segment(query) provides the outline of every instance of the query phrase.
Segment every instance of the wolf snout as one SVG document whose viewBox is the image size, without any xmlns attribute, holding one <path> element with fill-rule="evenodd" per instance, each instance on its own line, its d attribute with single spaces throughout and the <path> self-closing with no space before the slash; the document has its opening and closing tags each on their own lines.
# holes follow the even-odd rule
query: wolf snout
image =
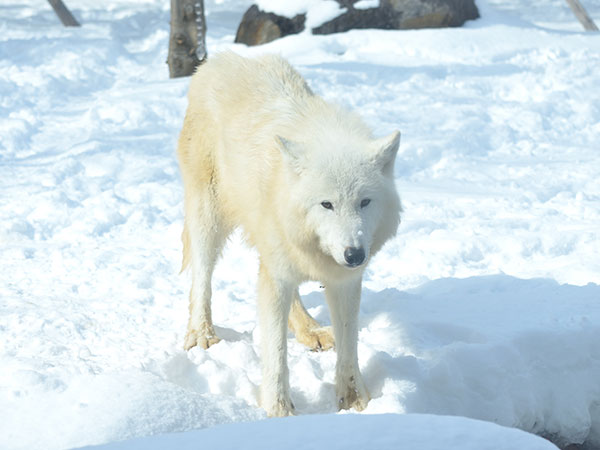
<svg viewBox="0 0 600 450">
<path fill-rule="evenodd" d="M 365 258 L 365 252 L 363 248 L 347 247 L 344 252 L 344 257 L 347 265 L 351 267 L 355 267 L 359 266 L 364 262 Z"/>
</svg>

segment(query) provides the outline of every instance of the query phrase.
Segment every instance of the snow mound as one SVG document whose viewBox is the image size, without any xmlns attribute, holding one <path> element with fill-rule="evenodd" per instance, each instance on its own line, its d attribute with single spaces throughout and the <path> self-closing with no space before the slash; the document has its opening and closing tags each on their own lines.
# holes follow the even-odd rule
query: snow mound
<svg viewBox="0 0 600 450">
<path fill-rule="evenodd" d="M 503 427 L 486 422 L 463 418 L 426 415 L 359 415 L 348 414 L 344 415 L 317 415 L 220 426 L 206 430 L 138 439 L 89 448 L 100 450 L 160 450 L 167 449 L 190 450 L 200 448 L 213 448 L 225 450 L 254 449 L 309 450 L 325 448 L 329 450 L 362 450 L 366 449 L 395 450 L 402 448 L 417 450 L 511 450 L 519 449 L 536 450 L 556 450 L 555 446 L 542 438 L 517 430 Z"/>
<path fill-rule="evenodd" d="M 36 396 L 25 396 L 21 401 L 4 403 L 10 410 L 10 414 L 2 415 L 3 448 L 20 449 L 34 448 L 57 449 L 122 440 L 135 437 L 209 427 L 224 423 L 254 420 L 266 417 L 263 412 L 255 408 L 250 408 L 240 399 L 223 395 L 218 396 L 191 391 L 144 371 L 127 370 L 116 373 L 89 374 L 73 377 L 67 386 L 51 388 L 52 380 L 37 372 L 19 372 L 14 374 L 23 386 L 29 385 L 28 390 L 39 390 Z"/>
</svg>

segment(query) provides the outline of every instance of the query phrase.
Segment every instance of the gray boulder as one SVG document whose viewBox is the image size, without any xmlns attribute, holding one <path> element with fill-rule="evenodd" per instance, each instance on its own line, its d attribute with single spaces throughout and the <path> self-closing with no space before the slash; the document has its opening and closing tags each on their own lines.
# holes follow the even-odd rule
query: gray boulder
<svg viewBox="0 0 600 450">
<path fill-rule="evenodd" d="M 345 10 L 340 15 L 311 30 L 313 34 L 328 34 L 346 31 L 352 29 L 378 28 L 383 29 L 409 29 L 455 27 L 461 26 L 468 20 L 473 20 L 479 17 L 479 12 L 473 0 L 381 0 L 378 7 L 365 9 L 353 8 L 357 0 L 336 0 Z M 304 29 L 305 15 L 301 14 L 291 18 L 286 18 L 272 13 L 260 11 L 257 6 L 253 4 L 244 15 L 237 32 L 235 42 L 244 43 L 248 45 L 259 45 L 290 34 L 298 33 Z"/>
</svg>

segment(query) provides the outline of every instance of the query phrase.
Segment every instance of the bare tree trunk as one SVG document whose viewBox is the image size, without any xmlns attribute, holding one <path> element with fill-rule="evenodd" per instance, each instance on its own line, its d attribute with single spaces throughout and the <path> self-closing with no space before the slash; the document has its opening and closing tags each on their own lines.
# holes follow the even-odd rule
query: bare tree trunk
<svg viewBox="0 0 600 450">
<path fill-rule="evenodd" d="M 64 26 L 80 26 L 80 25 L 61 0 L 48 0 L 48 1 L 61 21 Z"/>
<path fill-rule="evenodd" d="M 587 12 L 582 5 L 579 0 L 567 0 L 567 2 L 577 18 L 583 26 L 586 31 L 598 31 L 598 28 Z"/>
<path fill-rule="evenodd" d="M 171 0 L 171 22 L 168 61 L 170 77 L 172 78 L 192 75 L 197 66 L 203 62 L 207 57 L 205 41 L 206 28 L 205 23 L 203 0 Z"/>
</svg>

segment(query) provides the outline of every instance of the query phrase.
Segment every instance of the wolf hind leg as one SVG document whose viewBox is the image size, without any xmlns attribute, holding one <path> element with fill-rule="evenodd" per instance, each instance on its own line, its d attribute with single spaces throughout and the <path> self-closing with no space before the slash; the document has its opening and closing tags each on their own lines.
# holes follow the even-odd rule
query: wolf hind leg
<svg viewBox="0 0 600 450">
<path fill-rule="evenodd" d="M 212 320 L 211 307 L 212 288 L 211 283 L 213 270 L 226 238 L 229 233 L 219 216 L 216 200 L 208 188 L 205 192 L 186 192 L 185 211 L 185 224 L 182 236 L 183 246 L 183 270 L 187 265 L 191 265 L 192 279 L 192 285 L 189 297 L 189 317 L 186 335 L 183 348 L 187 350 L 197 345 L 205 349 L 220 341 L 215 332 Z"/>
<path fill-rule="evenodd" d="M 306 310 L 301 301 L 298 290 L 296 290 L 292 302 L 290 314 L 288 321 L 288 325 L 290 329 L 295 335 L 298 341 L 314 351 L 321 351 L 328 350 L 334 347 L 335 343 L 331 327 L 322 327 Z"/>
</svg>

